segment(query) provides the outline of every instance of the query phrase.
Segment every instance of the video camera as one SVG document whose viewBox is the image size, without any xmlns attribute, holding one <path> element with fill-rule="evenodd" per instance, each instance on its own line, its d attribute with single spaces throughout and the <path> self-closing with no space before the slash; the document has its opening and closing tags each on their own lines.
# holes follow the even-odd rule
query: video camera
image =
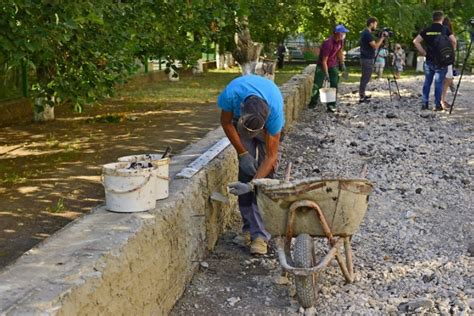
<svg viewBox="0 0 474 316">
<path fill-rule="evenodd" d="M 388 27 L 384 27 L 381 29 L 376 31 L 377 33 L 377 37 L 382 37 L 382 35 L 385 31 L 388 35 L 387 37 L 391 37 L 394 36 L 394 32 L 389 28 Z"/>
</svg>

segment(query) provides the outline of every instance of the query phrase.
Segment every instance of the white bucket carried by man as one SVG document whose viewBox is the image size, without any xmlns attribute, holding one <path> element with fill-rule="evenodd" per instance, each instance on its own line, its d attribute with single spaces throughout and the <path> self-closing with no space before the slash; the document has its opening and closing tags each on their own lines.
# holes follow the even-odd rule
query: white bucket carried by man
<svg viewBox="0 0 474 316">
<path fill-rule="evenodd" d="M 319 89 L 320 101 L 324 104 L 329 103 L 336 102 L 336 92 L 337 90 L 338 89 L 329 87 L 329 81 L 325 80 L 323 83 L 323 87 Z"/>
</svg>

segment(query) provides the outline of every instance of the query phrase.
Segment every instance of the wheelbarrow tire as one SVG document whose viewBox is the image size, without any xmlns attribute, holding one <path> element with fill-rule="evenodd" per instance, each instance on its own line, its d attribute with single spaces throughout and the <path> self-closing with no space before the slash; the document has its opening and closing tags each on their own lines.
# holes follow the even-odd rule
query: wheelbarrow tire
<svg viewBox="0 0 474 316">
<path fill-rule="evenodd" d="M 293 252 L 293 260 L 296 267 L 301 268 L 310 268 L 314 266 L 315 260 L 313 238 L 307 234 L 301 234 L 296 237 Z M 314 306 L 316 303 L 317 292 L 316 281 L 317 274 L 306 276 L 295 276 L 296 293 L 299 302 L 302 307 L 307 308 Z"/>
</svg>

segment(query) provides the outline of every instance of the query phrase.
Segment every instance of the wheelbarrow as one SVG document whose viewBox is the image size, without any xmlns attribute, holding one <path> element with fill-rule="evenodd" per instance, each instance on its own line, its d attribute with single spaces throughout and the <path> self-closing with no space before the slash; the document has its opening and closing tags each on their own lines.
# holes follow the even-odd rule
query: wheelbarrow
<svg viewBox="0 0 474 316">
<path fill-rule="evenodd" d="M 367 209 L 369 196 L 372 191 L 373 187 L 369 181 L 361 179 L 333 179 L 307 178 L 302 180 L 288 181 L 269 179 L 258 179 L 253 181 L 259 209 L 268 232 L 275 237 L 279 261 L 283 269 L 295 276 L 296 293 L 300 305 L 307 308 L 315 305 L 317 296 L 317 275 L 335 258 L 347 282 L 352 283 L 354 278 L 351 243 L 352 236 L 358 229 L 363 219 Z M 313 236 L 327 238 L 329 243 L 329 252 L 318 262 L 316 261 Z M 290 249 L 291 240 L 296 237 L 292 252 Z M 340 250 L 344 245 L 344 257 Z"/>
</svg>

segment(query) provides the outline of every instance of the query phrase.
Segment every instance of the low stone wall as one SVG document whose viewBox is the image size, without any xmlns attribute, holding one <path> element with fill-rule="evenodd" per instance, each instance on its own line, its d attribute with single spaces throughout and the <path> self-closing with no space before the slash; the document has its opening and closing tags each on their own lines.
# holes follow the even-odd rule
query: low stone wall
<svg viewBox="0 0 474 316">
<path fill-rule="evenodd" d="M 0 272 L 0 315 L 49 314 L 68 315 L 77 314 L 130 315 L 153 314 L 158 315 L 167 314 L 181 294 L 201 261 L 214 246 L 220 234 L 238 214 L 235 198 L 231 197 L 228 205 L 209 199 L 212 192 L 226 193 L 226 184 L 237 179 L 237 161 L 235 152 L 230 145 L 202 170 L 190 179 L 173 179 L 170 185 L 170 195 L 168 199 L 158 202 L 155 210 L 143 213 L 121 214 L 107 212 L 102 205 L 89 214 L 75 221 L 21 257 L 17 261 Z M 295 76 L 281 87 L 285 100 L 288 126 L 295 119 L 310 97 L 314 67 L 309 65 L 303 74 Z M 190 146 L 178 156 L 173 157 L 170 174 L 174 175 L 224 136 L 222 129 L 218 129 L 197 143 Z"/>
<path fill-rule="evenodd" d="M 286 122 L 285 129 L 288 129 L 291 125 L 293 121 L 295 121 L 305 106 L 310 102 L 312 94 L 313 82 L 316 65 L 313 64 L 306 67 L 301 74 L 295 75 L 287 82 L 280 86 L 281 91 L 284 99 L 285 109 L 285 118 Z"/>
</svg>

